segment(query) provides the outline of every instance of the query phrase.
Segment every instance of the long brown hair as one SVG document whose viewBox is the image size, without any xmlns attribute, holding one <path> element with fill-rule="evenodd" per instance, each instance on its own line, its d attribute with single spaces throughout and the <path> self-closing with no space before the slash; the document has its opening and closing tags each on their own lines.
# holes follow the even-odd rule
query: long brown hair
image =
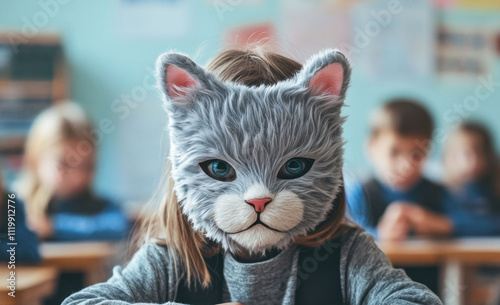
<svg viewBox="0 0 500 305">
<path fill-rule="evenodd" d="M 490 189 L 494 190 L 496 196 L 500 201 L 500 163 L 495 151 L 495 146 L 492 135 L 486 126 L 478 122 L 472 121 L 464 121 L 457 126 L 453 133 L 454 135 L 461 134 L 469 134 L 479 139 L 481 143 L 481 147 L 487 166 L 485 171 L 479 179 L 486 183 Z M 445 178 L 446 183 L 451 187 L 459 187 L 461 177 L 454 177 L 448 173 Z M 448 146 L 447 150 L 451 148 Z"/>
<path fill-rule="evenodd" d="M 202 233 L 194 231 L 186 216 L 182 214 L 180 206 L 173 189 L 174 182 L 171 176 L 171 165 L 168 159 L 158 194 L 152 201 L 153 206 L 157 203 L 157 214 L 146 209 L 143 216 L 147 219 L 140 225 L 135 238 L 135 246 L 139 247 L 146 242 L 151 242 L 166 245 L 175 266 L 181 265 L 188 286 L 195 282 L 199 283 L 204 287 L 208 286 L 211 280 L 209 272 L 205 264 L 204 257 L 210 257 L 220 251 L 220 245 L 207 240 Z M 268 85 L 293 77 L 303 67 L 298 62 L 275 53 L 267 52 L 262 49 L 254 49 L 250 50 L 227 50 L 216 57 L 207 65 L 207 69 L 223 81 L 239 83 L 249 86 Z M 335 238 L 341 235 L 347 227 L 345 220 L 346 201 L 343 185 L 333 203 L 333 207 L 327 219 L 308 235 L 299 237 L 293 243 L 311 247 L 319 246 L 329 239 Z"/>
</svg>

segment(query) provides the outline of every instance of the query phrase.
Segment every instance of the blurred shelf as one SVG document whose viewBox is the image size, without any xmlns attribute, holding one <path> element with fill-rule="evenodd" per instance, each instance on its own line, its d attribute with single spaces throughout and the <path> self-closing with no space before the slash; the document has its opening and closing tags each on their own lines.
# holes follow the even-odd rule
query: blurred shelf
<svg viewBox="0 0 500 305">
<path fill-rule="evenodd" d="M 29 130 L 33 121 L 40 112 L 54 104 L 68 99 L 70 94 L 69 86 L 70 82 L 68 65 L 66 63 L 60 36 L 55 33 L 40 33 L 33 37 L 26 37 L 20 32 L 8 31 L 0 32 L 0 152 L 3 174 L 6 178 L 5 184 L 9 185 L 15 178 L 22 167 L 22 158 L 18 158 L 24 150 L 24 144 Z"/>
<path fill-rule="evenodd" d="M 60 44 L 61 40 L 60 39 L 60 35 L 56 32 L 50 32 L 40 33 L 34 36 L 26 37 L 23 33 L 15 31 L 8 31 L 2 30 L 0 33 L 0 44 L 7 44 L 12 45 L 13 43 L 22 44 L 32 44 L 49 45 Z"/>
<path fill-rule="evenodd" d="M 0 154 L 19 153 L 23 148 L 26 137 L 24 136 L 16 136 L 18 137 L 0 138 Z"/>
<path fill-rule="evenodd" d="M 44 98 L 52 98 L 53 94 L 53 85 L 54 81 L 50 80 L 38 80 L 34 81 L 28 80 L 10 80 L 0 79 L 0 100 L 11 99 L 21 99 Z"/>
</svg>

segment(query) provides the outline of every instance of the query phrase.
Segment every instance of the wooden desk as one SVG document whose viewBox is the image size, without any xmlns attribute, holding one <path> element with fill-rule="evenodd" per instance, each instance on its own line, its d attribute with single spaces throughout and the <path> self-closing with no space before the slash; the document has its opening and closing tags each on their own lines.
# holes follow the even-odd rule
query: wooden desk
<svg viewBox="0 0 500 305">
<path fill-rule="evenodd" d="M 427 240 L 406 240 L 399 242 L 379 242 L 378 245 L 391 261 L 393 265 L 416 266 L 424 266 L 435 265 L 441 263 L 442 257 L 442 249 L 437 241 Z"/>
<path fill-rule="evenodd" d="M 489 265 L 500 265 L 500 238 L 468 238 L 466 239 L 462 239 L 452 240 L 445 243 L 446 249 L 446 260 L 456 260 L 462 263 L 476 265 L 480 264 Z"/>
<path fill-rule="evenodd" d="M 91 285 L 106 280 L 108 267 L 117 252 L 117 244 L 106 242 L 44 242 L 40 247 L 42 258 L 42 265 L 55 267 L 61 271 L 68 271 L 72 272 L 76 271 L 85 273 L 85 285 Z"/>
<path fill-rule="evenodd" d="M 5 305 L 40 305 L 44 299 L 52 294 L 55 288 L 58 273 L 56 268 L 52 267 L 24 266 L 16 265 L 15 274 L 16 279 L 15 298 L 8 295 L 11 290 L 4 284 L 10 275 L 10 270 L 6 267 L 1 267 L 0 272 L 2 283 L 0 286 L 0 304 Z"/>
<path fill-rule="evenodd" d="M 470 287 L 476 267 L 480 265 L 493 265 L 500 266 L 500 238 L 468 238 L 466 239 L 444 240 L 425 240 L 419 239 L 407 240 L 400 242 L 382 242 L 378 243 L 379 247 L 384 251 L 394 265 L 405 266 L 417 266 L 432 265 L 442 267 L 441 277 L 442 289 L 441 287 L 443 303 L 451 305 L 471 304 L 470 293 Z"/>
<path fill-rule="evenodd" d="M 466 239 L 444 240 L 427 240 L 419 239 L 407 240 L 400 242 L 386 242 L 378 243 L 379 247 L 385 252 L 393 264 L 400 265 L 434 265 L 451 260 L 458 260 L 463 263 L 473 264 L 500 265 L 500 238 L 468 238 Z"/>
</svg>

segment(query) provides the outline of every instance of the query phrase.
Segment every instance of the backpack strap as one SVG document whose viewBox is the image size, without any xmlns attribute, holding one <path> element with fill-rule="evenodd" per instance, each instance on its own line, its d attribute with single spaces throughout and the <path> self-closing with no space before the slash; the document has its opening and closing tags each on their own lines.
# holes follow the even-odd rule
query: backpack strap
<svg viewBox="0 0 500 305">
<path fill-rule="evenodd" d="M 223 256 L 221 251 L 219 254 L 205 259 L 205 262 L 210 274 L 212 280 L 210 286 L 206 288 L 200 287 L 198 283 L 194 288 L 188 287 L 183 276 L 179 281 L 177 289 L 177 295 L 175 301 L 176 302 L 184 304 L 201 305 L 210 305 L 222 303 L 223 278 L 222 280 L 223 270 Z"/>
<path fill-rule="evenodd" d="M 445 194 L 445 188 L 425 178 L 421 178 L 423 179 L 423 191 L 419 192 L 418 204 L 434 212 L 440 213 L 444 213 L 443 205 Z"/>
<path fill-rule="evenodd" d="M 380 219 L 384 213 L 389 203 L 383 196 L 382 193 L 380 184 L 373 178 L 363 184 L 362 188 L 365 196 L 367 206 L 365 207 L 368 212 L 366 221 L 368 226 L 376 227 Z"/>
<path fill-rule="evenodd" d="M 298 264 L 297 283 L 295 298 L 295 305 L 313 304 L 320 305 L 339 305 L 343 304 L 343 299 L 340 272 L 340 265 L 341 239 L 337 238 L 326 242 L 317 248 L 302 247 L 299 256 Z"/>
</svg>

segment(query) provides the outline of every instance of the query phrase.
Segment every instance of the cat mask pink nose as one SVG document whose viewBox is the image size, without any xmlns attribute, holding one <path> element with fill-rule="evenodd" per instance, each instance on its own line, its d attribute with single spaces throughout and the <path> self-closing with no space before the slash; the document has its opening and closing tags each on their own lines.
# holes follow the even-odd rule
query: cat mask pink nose
<svg viewBox="0 0 500 305">
<path fill-rule="evenodd" d="M 267 197 L 265 198 L 254 199 L 246 200 L 245 202 L 254 207 L 255 211 L 259 213 L 263 211 L 266 205 L 272 201 L 272 199 Z"/>
</svg>

